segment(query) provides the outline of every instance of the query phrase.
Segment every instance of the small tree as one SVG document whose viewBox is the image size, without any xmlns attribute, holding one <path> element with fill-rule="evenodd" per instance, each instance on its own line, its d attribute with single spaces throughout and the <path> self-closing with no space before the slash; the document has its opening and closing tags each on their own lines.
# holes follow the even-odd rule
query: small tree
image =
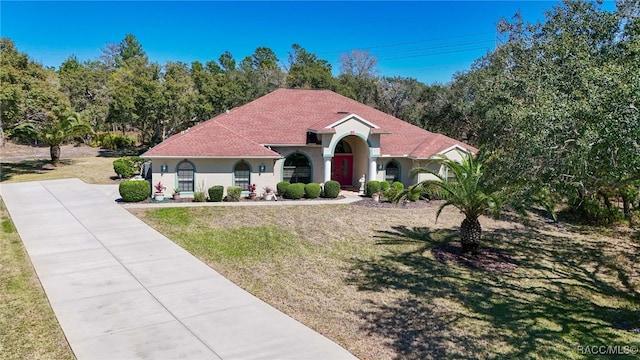
<svg viewBox="0 0 640 360">
<path fill-rule="evenodd" d="M 463 252 L 477 252 L 481 238 L 482 229 L 478 220 L 479 216 L 489 211 L 498 218 L 502 205 L 501 198 L 496 191 L 492 192 L 485 188 L 482 182 L 483 172 L 482 165 L 472 156 L 465 156 L 460 163 L 446 158 L 441 158 L 441 163 L 456 179 L 452 181 L 427 167 L 413 168 L 410 175 L 415 176 L 419 173 L 429 173 L 438 179 L 424 180 L 415 187 L 422 187 L 426 193 L 440 198 L 444 201 L 437 210 L 436 221 L 444 208 L 451 205 L 459 209 L 465 216 L 460 229 L 460 235 Z M 404 190 L 394 197 L 393 202 L 398 202 L 411 196 L 413 190 Z"/>
<path fill-rule="evenodd" d="M 79 113 L 72 113 L 60 120 L 49 121 L 42 124 L 38 124 L 29 122 L 22 123 L 14 127 L 13 131 L 15 135 L 20 135 L 25 137 L 43 142 L 50 147 L 50 151 L 51 161 L 54 166 L 58 166 L 60 159 L 60 145 L 66 142 L 71 141 L 79 137 L 89 134 L 93 134 L 93 130 L 88 123 L 80 119 Z"/>
</svg>

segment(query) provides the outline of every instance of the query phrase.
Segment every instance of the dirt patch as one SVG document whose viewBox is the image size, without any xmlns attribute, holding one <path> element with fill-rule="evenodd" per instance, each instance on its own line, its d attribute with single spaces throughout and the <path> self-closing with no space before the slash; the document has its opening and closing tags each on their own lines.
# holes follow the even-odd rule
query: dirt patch
<svg viewBox="0 0 640 360">
<path fill-rule="evenodd" d="M 17 144 L 10 142 L 6 142 L 4 147 L 0 148 L 1 157 L 3 163 L 11 163 L 29 160 L 50 160 L 50 148 L 47 146 L 34 146 Z M 103 151 L 101 149 L 92 147 L 85 145 L 63 145 L 61 148 L 61 159 L 96 157 L 100 156 Z"/>
<path fill-rule="evenodd" d="M 449 243 L 434 247 L 431 251 L 436 258 L 445 263 L 452 264 L 469 268 L 501 272 L 509 272 L 518 268 L 518 263 L 511 255 L 500 249 L 485 247 L 481 247 L 477 254 L 463 253 L 461 245 L 456 242 Z"/>
<path fill-rule="evenodd" d="M 413 209 L 424 208 L 432 205 L 430 201 L 423 200 L 403 202 L 396 204 L 386 201 L 380 201 L 376 202 L 371 198 L 363 198 L 365 199 L 352 203 L 354 205 L 366 207 L 371 208 L 377 208 L 400 209 Z"/>
</svg>

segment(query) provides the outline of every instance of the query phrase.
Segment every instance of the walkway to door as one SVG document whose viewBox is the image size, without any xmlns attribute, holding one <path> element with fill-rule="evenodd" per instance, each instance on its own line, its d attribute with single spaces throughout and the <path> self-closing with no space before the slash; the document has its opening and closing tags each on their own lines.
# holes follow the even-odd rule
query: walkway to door
<svg viewBox="0 0 640 360">
<path fill-rule="evenodd" d="M 75 354 L 78 359 L 164 359 L 178 358 L 199 359 L 354 359 L 352 355 L 341 347 L 246 292 L 128 212 L 96 188 L 77 179 L 1 184 L 0 192 L 29 255 L 57 318 Z"/>
</svg>

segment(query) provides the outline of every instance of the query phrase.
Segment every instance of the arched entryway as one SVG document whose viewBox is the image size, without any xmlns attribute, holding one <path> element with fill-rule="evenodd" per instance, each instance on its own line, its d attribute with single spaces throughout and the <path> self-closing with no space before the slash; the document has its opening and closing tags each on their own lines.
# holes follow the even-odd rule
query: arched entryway
<svg viewBox="0 0 640 360">
<path fill-rule="evenodd" d="M 369 146 L 366 141 L 359 137 L 354 135 L 349 135 L 339 140 L 336 145 L 333 153 L 331 179 L 339 182 L 343 186 L 359 186 L 358 181 L 362 175 L 368 173 Z"/>
</svg>

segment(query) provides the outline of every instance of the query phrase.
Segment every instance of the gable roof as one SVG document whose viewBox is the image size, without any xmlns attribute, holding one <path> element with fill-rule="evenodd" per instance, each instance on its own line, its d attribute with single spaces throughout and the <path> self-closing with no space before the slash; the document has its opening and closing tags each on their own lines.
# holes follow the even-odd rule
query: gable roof
<svg viewBox="0 0 640 360">
<path fill-rule="evenodd" d="M 278 89 L 249 103 L 229 111 L 198 125 L 183 133 L 174 135 L 144 154 L 144 157 L 274 157 L 281 157 L 265 146 L 272 145 L 306 145 L 308 131 L 323 133 L 331 133 L 334 125 L 352 115 L 371 124 L 373 132 L 381 134 L 381 155 L 401 157 L 427 158 L 454 145 L 458 145 L 473 152 L 475 148 L 440 134 L 434 134 L 371 107 L 328 90 Z"/>
</svg>

